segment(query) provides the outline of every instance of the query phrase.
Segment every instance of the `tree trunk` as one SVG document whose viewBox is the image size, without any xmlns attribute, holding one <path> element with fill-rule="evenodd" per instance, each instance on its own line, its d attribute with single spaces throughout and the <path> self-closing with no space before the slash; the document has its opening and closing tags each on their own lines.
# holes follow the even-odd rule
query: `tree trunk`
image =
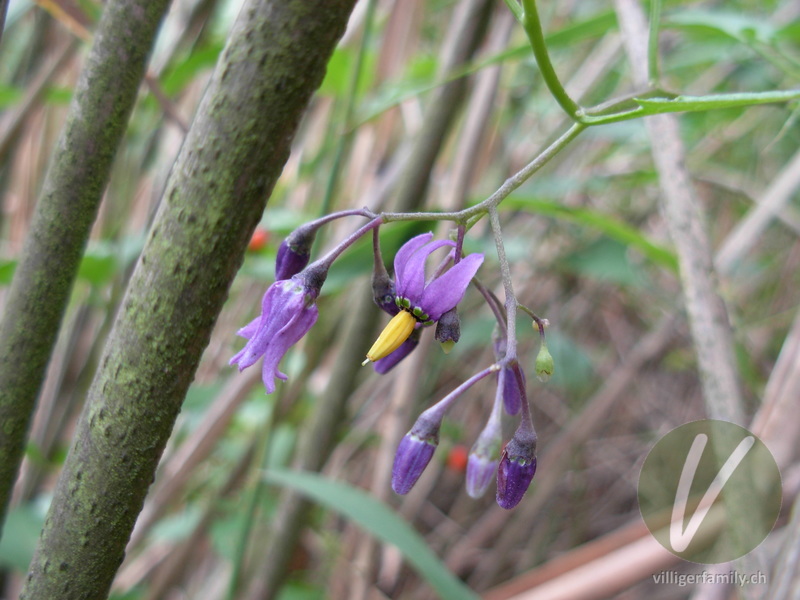
<svg viewBox="0 0 800 600">
<path fill-rule="evenodd" d="M 156 218 L 132 278 L 93 382 L 36 551 L 22 596 L 27 599 L 105 599 L 159 460 L 231 282 L 242 261 L 246 245 L 287 158 L 296 128 L 310 97 L 321 82 L 328 59 L 344 29 L 355 0 L 250 0 L 243 6 L 168 181 Z"/>
<path fill-rule="evenodd" d="M 114 157 L 127 125 L 157 30 L 168 5 L 168 0 L 112 0 L 106 5 L 95 35 L 95 40 L 82 71 L 66 123 L 57 143 L 9 294 L 0 329 L 0 440 L 0 519 L 2 523 L 21 459 L 30 420 L 83 252 L 109 176 Z"/>
</svg>

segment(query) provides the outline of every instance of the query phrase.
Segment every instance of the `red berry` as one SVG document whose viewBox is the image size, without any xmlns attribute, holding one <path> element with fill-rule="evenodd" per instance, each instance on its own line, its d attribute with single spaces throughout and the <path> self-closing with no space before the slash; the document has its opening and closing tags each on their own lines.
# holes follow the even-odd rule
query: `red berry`
<svg viewBox="0 0 800 600">
<path fill-rule="evenodd" d="M 269 233 L 264 228 L 258 227 L 254 232 L 250 241 L 248 245 L 248 250 L 254 252 L 263 249 L 266 245 L 269 239 Z"/>
<path fill-rule="evenodd" d="M 468 460 L 468 450 L 466 446 L 458 443 L 451 448 L 448 454 L 446 463 L 448 468 L 453 471 L 458 473 L 462 473 L 466 471 Z"/>
</svg>

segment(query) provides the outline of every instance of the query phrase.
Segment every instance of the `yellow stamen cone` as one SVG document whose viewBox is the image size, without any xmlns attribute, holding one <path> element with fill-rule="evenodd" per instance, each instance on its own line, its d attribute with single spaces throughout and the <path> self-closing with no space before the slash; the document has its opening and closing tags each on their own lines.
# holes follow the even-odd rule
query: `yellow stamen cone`
<svg viewBox="0 0 800 600">
<path fill-rule="evenodd" d="M 376 341 L 367 353 L 367 360 L 361 364 L 365 364 L 369 361 L 374 362 L 390 354 L 406 341 L 413 331 L 417 322 L 414 316 L 409 311 L 401 310 L 398 314 L 393 317 L 381 333 Z"/>
</svg>

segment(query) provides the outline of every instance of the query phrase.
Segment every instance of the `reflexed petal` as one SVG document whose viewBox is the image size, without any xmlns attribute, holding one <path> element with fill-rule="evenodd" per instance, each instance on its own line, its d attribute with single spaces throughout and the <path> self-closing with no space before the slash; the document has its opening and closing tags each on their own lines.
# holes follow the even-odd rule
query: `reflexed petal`
<svg viewBox="0 0 800 600">
<path fill-rule="evenodd" d="M 461 301 L 468 286 L 484 259 L 483 255 L 475 253 L 466 257 L 441 276 L 432 281 L 425 289 L 419 304 L 432 320 L 438 320 L 444 313 L 453 308 Z"/>
<path fill-rule="evenodd" d="M 433 236 L 433 232 L 429 232 L 413 237 L 400 248 L 395 256 L 394 263 L 395 279 L 402 279 L 406 264 L 411 256 L 413 254 L 431 240 Z"/>
<path fill-rule="evenodd" d="M 258 316 L 252 321 L 237 331 L 237 335 L 242 337 L 248 339 L 252 338 L 255 333 L 257 332 L 262 316 Z"/>
<path fill-rule="evenodd" d="M 415 252 L 408 258 L 402 271 L 402 275 L 395 273 L 395 279 L 397 295 L 409 299 L 413 305 L 422 306 L 422 297 L 425 286 L 425 264 L 428 257 L 431 253 L 440 248 L 446 246 L 454 247 L 455 243 L 449 240 L 437 240 L 426 245 Z"/>
<path fill-rule="evenodd" d="M 318 312 L 316 305 L 312 305 L 293 316 L 287 324 L 269 340 L 269 344 L 264 353 L 264 360 L 262 370 L 262 378 L 268 394 L 275 391 L 275 377 L 286 381 L 287 376 L 278 369 L 278 364 L 288 350 L 304 336 L 317 320 Z"/>
<path fill-rule="evenodd" d="M 407 433 L 401 441 L 394 459 L 392 475 L 392 489 L 399 494 L 404 495 L 408 493 L 421 475 L 433 456 L 438 440 L 423 439 L 412 433 Z"/>
</svg>

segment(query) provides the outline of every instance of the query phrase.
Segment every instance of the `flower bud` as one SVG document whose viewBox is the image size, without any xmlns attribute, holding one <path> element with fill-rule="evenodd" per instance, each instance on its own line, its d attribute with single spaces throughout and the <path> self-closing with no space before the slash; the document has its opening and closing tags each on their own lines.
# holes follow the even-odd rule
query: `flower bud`
<svg viewBox="0 0 800 600">
<path fill-rule="evenodd" d="M 503 452 L 497 472 L 497 494 L 496 499 L 499 506 L 505 509 L 514 508 L 521 500 L 528 488 L 535 474 L 537 462 L 535 454 L 536 448 L 536 437 L 522 436 L 518 430 Z"/>
<path fill-rule="evenodd" d="M 542 382 L 547 382 L 554 373 L 554 361 L 543 339 L 541 346 L 536 358 L 535 365 L 535 371 L 538 379 Z"/>
<path fill-rule="evenodd" d="M 379 268 L 374 269 L 372 277 L 373 301 L 380 309 L 394 317 L 400 310 L 395 301 L 395 287 L 394 282 L 390 277 L 381 263 Z"/>
<path fill-rule="evenodd" d="M 282 242 L 278 250 L 276 261 L 276 280 L 282 280 L 289 279 L 304 269 L 309 262 L 311 251 L 319 224 L 309 223 L 297 228 Z"/>
<path fill-rule="evenodd" d="M 408 493 L 419 478 L 431 459 L 439 441 L 439 428 L 441 424 L 441 420 L 432 420 L 423 413 L 412 428 L 410 432 L 406 434 L 400 443 L 396 453 L 392 473 L 392 488 L 397 494 L 404 495 Z"/>
<path fill-rule="evenodd" d="M 501 431 L 498 411 L 493 411 L 493 415 L 489 420 L 470 451 L 467 467 L 466 480 L 467 493 L 473 498 L 479 498 L 485 493 L 498 467 L 501 442 Z"/>
<path fill-rule="evenodd" d="M 453 347 L 460 340 L 460 320 L 457 311 L 455 307 L 443 314 L 437 323 L 435 334 L 435 339 L 439 341 L 445 354 L 449 354 Z"/>
<path fill-rule="evenodd" d="M 503 401 L 506 412 L 511 415 L 516 415 L 520 410 L 522 402 L 526 400 L 526 395 L 524 387 L 520 389 L 518 381 L 512 368 L 506 366 L 498 375 L 498 385 L 502 385 Z M 520 370 L 523 386 L 525 382 L 524 373 Z"/>
<path fill-rule="evenodd" d="M 498 467 L 498 461 L 490 459 L 486 457 L 471 453 L 468 459 L 466 478 L 466 489 L 469 496 L 476 499 L 484 495 Z"/>
</svg>

